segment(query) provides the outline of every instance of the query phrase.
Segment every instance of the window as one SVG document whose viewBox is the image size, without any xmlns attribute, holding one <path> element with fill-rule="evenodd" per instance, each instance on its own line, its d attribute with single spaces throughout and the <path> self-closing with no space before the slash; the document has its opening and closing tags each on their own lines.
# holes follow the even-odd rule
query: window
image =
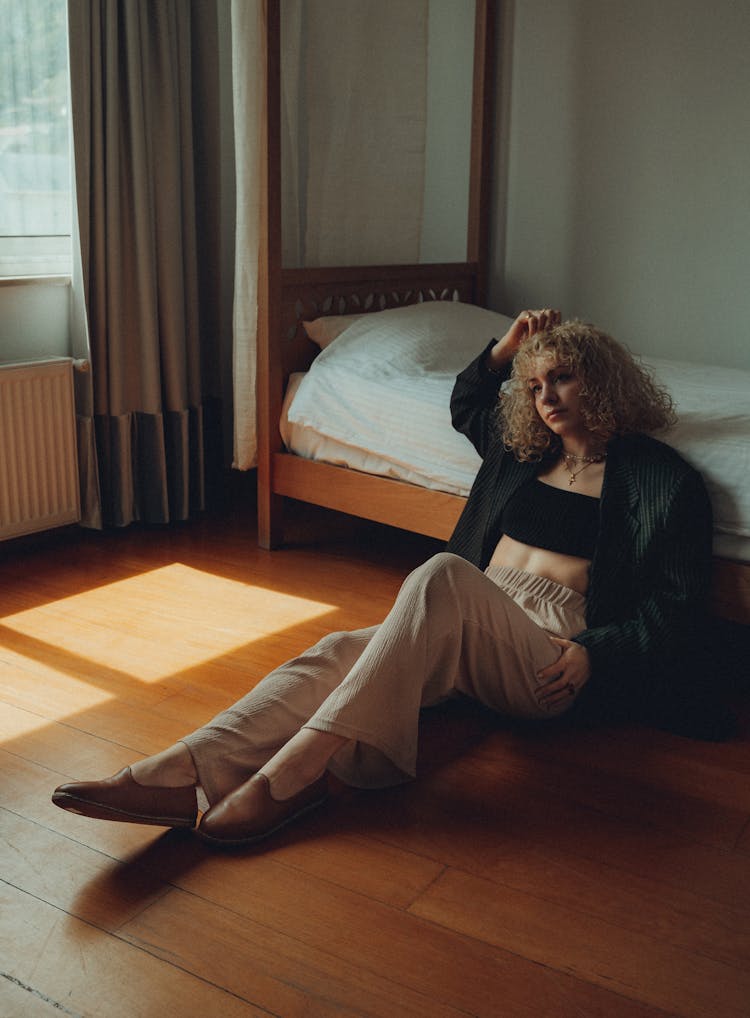
<svg viewBox="0 0 750 1018">
<path fill-rule="evenodd" d="M 69 274 L 71 218 L 69 99 L 66 0 L 0 0 L 0 277 L 57 274 Z"/>
</svg>

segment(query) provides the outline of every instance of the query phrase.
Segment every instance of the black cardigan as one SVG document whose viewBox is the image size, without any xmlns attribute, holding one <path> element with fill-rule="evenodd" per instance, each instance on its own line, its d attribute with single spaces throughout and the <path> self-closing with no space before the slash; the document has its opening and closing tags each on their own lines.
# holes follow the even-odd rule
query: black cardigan
<svg viewBox="0 0 750 1018">
<path fill-rule="evenodd" d="M 583 719 L 620 719 L 626 717 L 644 717 L 668 724 L 673 716 L 679 728 L 686 711 L 692 716 L 705 697 L 695 695 L 705 688 L 696 672 L 697 640 L 705 631 L 705 603 L 711 572 L 712 517 L 709 499 L 700 475 L 671 448 L 645 435 L 635 434 L 614 438 L 609 444 L 600 504 L 600 530 L 590 570 L 586 607 L 586 628 L 573 638 L 588 649 L 593 674 L 578 698 L 573 714 Z M 497 408 L 500 386 L 509 374 L 490 371 L 485 364 L 492 343 L 457 377 L 451 400 L 453 426 L 471 440 L 483 460 L 464 509 L 446 549 L 485 569 L 500 537 L 501 512 L 513 492 L 539 469 L 539 464 L 518 462 L 505 448 L 500 435 Z"/>
</svg>

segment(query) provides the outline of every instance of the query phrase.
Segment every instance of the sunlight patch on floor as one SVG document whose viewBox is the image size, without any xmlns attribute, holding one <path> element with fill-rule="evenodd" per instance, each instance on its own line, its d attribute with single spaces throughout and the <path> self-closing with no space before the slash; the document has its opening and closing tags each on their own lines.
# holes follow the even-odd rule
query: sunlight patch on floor
<svg viewBox="0 0 750 1018">
<path fill-rule="evenodd" d="M 40 716 L 27 710 L 15 707 L 0 700 L 0 745 L 15 738 L 27 737 L 35 732 L 42 731 L 50 726 L 50 718 Z"/>
<path fill-rule="evenodd" d="M 339 606 L 282 593 L 229 579 L 179 563 L 173 564 L 72 595 L 4 618 L 3 627 L 18 638 L 0 662 L 7 683 L 8 669 L 28 656 L 28 671 L 52 669 L 80 684 L 86 684 L 85 673 L 95 667 L 110 671 L 112 682 L 134 680 L 151 684 L 239 649 L 258 640 L 335 611 Z M 108 695 L 90 688 L 91 702 L 77 703 L 75 707 L 90 706 Z M 25 668 L 16 669 L 18 680 L 23 681 Z"/>
</svg>

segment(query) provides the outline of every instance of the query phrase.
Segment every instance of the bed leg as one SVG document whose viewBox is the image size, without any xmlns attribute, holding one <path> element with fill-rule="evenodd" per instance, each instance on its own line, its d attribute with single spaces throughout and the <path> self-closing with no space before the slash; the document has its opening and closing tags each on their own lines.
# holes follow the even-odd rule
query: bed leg
<svg viewBox="0 0 750 1018">
<path fill-rule="evenodd" d="M 258 544 L 261 548 L 269 550 L 280 547 L 283 542 L 283 497 L 273 494 L 266 496 L 259 491 L 258 496 Z"/>
</svg>

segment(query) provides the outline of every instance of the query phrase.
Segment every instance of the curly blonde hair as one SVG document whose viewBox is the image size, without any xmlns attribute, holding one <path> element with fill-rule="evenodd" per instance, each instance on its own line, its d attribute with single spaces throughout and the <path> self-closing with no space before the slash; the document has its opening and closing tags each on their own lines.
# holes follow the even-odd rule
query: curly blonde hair
<svg viewBox="0 0 750 1018">
<path fill-rule="evenodd" d="M 537 412 L 528 382 L 533 375 L 536 359 L 542 357 L 563 365 L 581 381 L 581 412 L 585 426 L 604 441 L 626 433 L 655 431 L 673 424 L 676 419 L 672 398 L 633 357 L 629 351 L 608 335 L 588 324 L 573 319 L 525 339 L 520 345 L 513 362 L 510 385 L 500 400 L 500 415 L 505 445 L 520 461 L 537 461 L 560 446 L 560 439 L 546 427 Z"/>
</svg>

